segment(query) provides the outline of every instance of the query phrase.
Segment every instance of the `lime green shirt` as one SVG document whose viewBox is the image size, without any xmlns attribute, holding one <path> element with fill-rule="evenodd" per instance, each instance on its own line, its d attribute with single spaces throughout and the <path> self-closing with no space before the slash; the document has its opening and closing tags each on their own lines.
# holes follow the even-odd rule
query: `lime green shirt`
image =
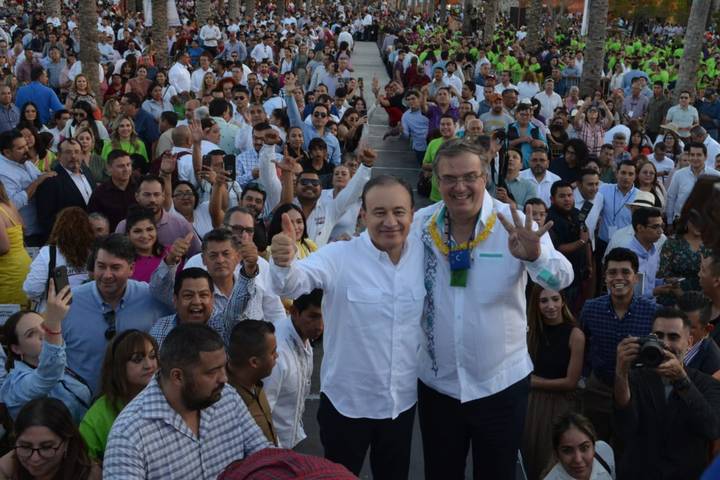
<svg viewBox="0 0 720 480">
<path fill-rule="evenodd" d="M 95 402 L 86 413 L 79 426 L 80 433 L 87 447 L 89 456 L 94 460 L 102 460 L 111 428 L 119 412 L 109 406 L 106 396 L 103 395 Z"/>
<path fill-rule="evenodd" d="M 121 141 L 119 145 L 120 149 L 124 151 L 130 155 L 134 154 L 138 154 L 144 157 L 147 163 L 148 157 L 145 145 L 142 141 L 138 139 L 133 145 L 128 141 Z M 105 140 L 101 153 L 101 157 L 106 161 L 107 161 L 109 153 L 117 148 L 113 146 L 113 145 L 111 140 Z"/>
<path fill-rule="evenodd" d="M 432 164 L 440 147 L 446 140 L 442 137 L 433 140 L 428 144 L 423 161 L 423 164 Z M 431 182 L 432 184 L 432 188 L 430 196 L 430 200 L 434 202 L 440 201 L 441 198 L 438 186 L 438 181 L 435 175 L 433 174 Z"/>
</svg>

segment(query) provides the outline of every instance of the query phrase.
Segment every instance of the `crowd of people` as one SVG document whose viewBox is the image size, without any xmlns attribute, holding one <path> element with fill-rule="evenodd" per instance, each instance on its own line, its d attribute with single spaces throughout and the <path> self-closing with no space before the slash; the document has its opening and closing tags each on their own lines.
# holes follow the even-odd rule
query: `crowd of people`
<svg viewBox="0 0 720 480">
<path fill-rule="evenodd" d="M 94 90 L 79 60 L 79 20 L 66 1 L 61 17 L 49 17 L 33 4 L 9 2 L 0 11 L 0 221 L 0 302 L 3 316 L 0 378 L 1 478 L 146 479 L 241 479 L 261 470 L 292 478 L 357 478 L 368 455 L 373 479 L 410 479 L 414 421 L 419 420 L 425 479 L 464 479 L 471 445 L 473 478 L 546 479 L 699 479 L 720 448 L 720 255 L 703 246 L 704 208 L 720 179 L 718 36 L 707 35 L 696 88 L 676 90 L 683 28 L 659 23 L 637 32 L 610 28 L 598 90 L 581 97 L 585 41 L 579 34 L 579 15 L 566 15 L 545 31 L 539 51 L 528 51 L 525 26 L 517 30 L 501 15 L 491 44 L 483 43 L 481 32 L 465 35 L 439 16 L 396 12 L 386 4 L 264 5 L 238 19 L 214 12 L 205 25 L 197 25 L 191 4 L 168 2 L 171 19 L 166 45 L 152 45 L 148 18 L 120 2 L 99 7 L 100 89 Z M 417 161 L 418 185 L 372 171 L 384 158 L 369 145 L 369 122 L 385 109 L 389 122 L 386 137 L 398 137 Z M 323 343 L 317 422 L 325 459 L 296 453 L 306 440 L 303 423 L 318 344 Z M 360 41 L 376 42 L 390 80 L 364 79 L 352 61 Z M 170 65 L 157 63 L 158 50 L 167 49 Z"/>
</svg>

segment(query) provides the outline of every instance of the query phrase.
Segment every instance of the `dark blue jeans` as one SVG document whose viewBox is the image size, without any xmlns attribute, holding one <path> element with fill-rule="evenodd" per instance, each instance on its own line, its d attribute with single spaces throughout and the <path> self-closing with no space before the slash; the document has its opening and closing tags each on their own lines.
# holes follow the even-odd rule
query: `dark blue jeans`
<svg viewBox="0 0 720 480">
<path fill-rule="evenodd" d="M 491 396 L 464 403 L 438 392 L 419 381 L 418 400 L 419 421 L 422 434 L 425 472 L 425 480 L 464 480 L 468 450 L 472 441 L 473 479 L 515 480 L 517 453 L 520 447 L 524 428 L 530 385 L 530 376 Z"/>
</svg>

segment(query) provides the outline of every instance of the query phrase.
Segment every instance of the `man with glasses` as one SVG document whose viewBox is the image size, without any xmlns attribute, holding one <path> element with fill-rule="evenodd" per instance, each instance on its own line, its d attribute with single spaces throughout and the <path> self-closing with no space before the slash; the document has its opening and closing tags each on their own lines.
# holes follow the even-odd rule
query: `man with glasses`
<svg viewBox="0 0 720 480">
<path fill-rule="evenodd" d="M 425 479 L 463 478 L 471 440 L 475 477 L 504 479 L 513 478 L 525 420 L 532 368 L 526 340 L 525 284 L 528 275 L 545 288 L 560 290 L 568 286 L 573 280 L 572 266 L 553 246 L 547 232 L 552 226 L 552 221 L 538 228 L 530 219 L 530 209 L 526 208 L 526 217 L 508 205 L 493 199 L 486 189 L 490 156 L 484 149 L 459 139 L 446 141 L 439 149 L 434 164 L 442 201 L 416 212 L 413 226 L 424 245 L 424 284 L 427 290 L 422 321 L 424 333 L 419 354 L 418 409 L 425 461 Z"/>
<path fill-rule="evenodd" d="M 616 248 L 608 252 L 604 260 L 605 280 L 608 293 L 587 301 L 584 306 L 578 321 L 586 336 L 589 349 L 586 353 L 586 362 L 590 371 L 584 396 L 585 413 L 595 426 L 599 439 L 608 441 L 614 438 L 613 413 L 613 387 L 616 380 L 616 353 L 621 339 L 629 336 L 636 337 L 648 335 L 651 331 L 656 305 L 653 299 L 635 295 L 634 289 L 638 278 L 637 274 L 639 266 L 638 257 L 634 252 L 626 248 Z"/>
<path fill-rule="evenodd" d="M 129 329 L 137 329 L 147 332 L 158 318 L 169 314 L 170 310 L 151 295 L 151 285 L 130 279 L 134 271 L 135 251 L 127 236 L 120 234 L 112 234 L 98 241 L 94 255 L 93 274 L 94 280 L 73 289 L 73 302 L 63 324 L 63 336 L 66 346 L 68 368 L 78 374 L 88 385 L 95 395 L 99 390 L 101 367 L 108 342 L 117 334 Z"/>
<path fill-rule="evenodd" d="M 694 106 L 690 105 L 690 92 L 684 89 L 679 96 L 679 103 L 671 107 L 668 111 L 665 118 L 665 124 L 671 123 L 678 129 L 678 134 L 681 138 L 686 139 L 690 137 L 690 130 L 699 124 L 699 115 L 697 110 Z"/>
</svg>

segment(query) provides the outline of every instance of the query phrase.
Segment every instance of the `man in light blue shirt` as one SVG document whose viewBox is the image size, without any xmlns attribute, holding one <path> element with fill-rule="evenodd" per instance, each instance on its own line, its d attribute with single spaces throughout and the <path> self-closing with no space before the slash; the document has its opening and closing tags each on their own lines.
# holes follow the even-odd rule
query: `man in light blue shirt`
<svg viewBox="0 0 720 480">
<path fill-rule="evenodd" d="M 638 273 L 643 281 L 636 283 L 636 291 L 639 296 L 652 297 L 660 294 L 671 293 L 672 284 L 662 285 L 663 281 L 656 278 L 660 259 L 660 249 L 656 248 L 655 244 L 660 238 L 663 233 L 663 221 L 661 211 L 655 208 L 642 207 L 635 210 L 632 215 L 632 223 L 635 234 L 628 247 L 638 256 L 639 264 Z"/>
<path fill-rule="evenodd" d="M 636 165 L 628 160 L 620 163 L 618 168 L 617 177 L 617 184 L 603 184 L 599 190 L 603 197 L 604 202 L 601 214 L 602 221 L 600 225 L 598 236 L 601 241 L 606 243 L 602 246 L 606 246 L 610 239 L 617 230 L 631 224 L 631 215 L 629 210 L 625 206 L 634 200 L 637 190 L 634 186 L 634 182 L 636 175 Z"/>
<path fill-rule="evenodd" d="M 416 90 L 409 90 L 405 96 L 409 109 L 404 112 L 402 116 L 401 121 L 403 135 L 411 139 L 411 145 L 419 165 L 422 163 L 427 147 L 427 136 L 429 125 L 429 119 L 425 116 L 420 107 L 420 93 Z"/>
<path fill-rule="evenodd" d="M 318 103 L 313 106 L 311 124 L 309 125 L 303 121 L 293 95 L 288 93 L 285 97 L 287 104 L 287 111 L 291 127 L 297 127 L 302 129 L 304 138 L 304 149 L 309 151 L 309 144 L 312 139 L 317 138 L 321 138 L 326 142 L 328 150 L 328 160 L 335 166 L 340 165 L 341 161 L 341 151 L 339 143 L 336 137 L 326 127 L 329 117 L 330 112 L 324 104 Z M 285 80 L 285 92 L 292 92 L 295 88 L 295 79 L 294 75 L 286 75 Z"/>
<path fill-rule="evenodd" d="M 29 161 L 27 143 L 19 130 L 14 129 L 0 134 L 0 179 L 10 200 L 19 211 L 23 219 L 25 240 L 27 246 L 42 246 L 44 242 L 41 228 L 37 218 L 36 202 L 34 196 L 39 185 L 48 178 L 58 174 L 54 172 L 41 173 L 33 163 Z"/>
<path fill-rule="evenodd" d="M 125 235 L 111 234 L 99 243 L 96 252 L 94 267 L 94 281 L 85 284 L 73 290 L 73 303 L 63 323 L 63 336 L 67 349 L 67 366 L 85 380 L 94 393 L 99 391 L 101 368 L 107 345 L 117 334 L 129 329 L 136 329 L 147 332 L 158 318 L 170 314 L 171 310 L 152 296 L 150 284 L 129 279 L 134 269 L 135 250 Z"/>
</svg>

